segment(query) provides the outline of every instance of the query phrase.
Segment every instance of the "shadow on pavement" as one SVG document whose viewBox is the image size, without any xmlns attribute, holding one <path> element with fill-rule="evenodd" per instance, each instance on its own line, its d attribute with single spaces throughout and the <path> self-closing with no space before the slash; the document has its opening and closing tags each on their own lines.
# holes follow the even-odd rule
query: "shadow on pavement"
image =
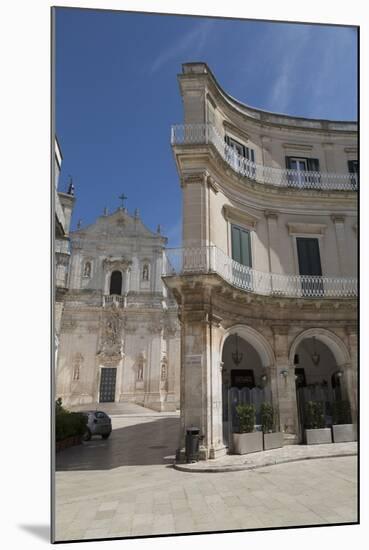
<svg viewBox="0 0 369 550">
<path fill-rule="evenodd" d="M 38 538 L 48 542 L 50 543 L 50 527 L 47 525 L 19 525 L 20 528 L 34 535 Z"/>
<path fill-rule="evenodd" d="M 123 466 L 164 464 L 173 463 L 175 451 L 178 445 L 179 418 L 166 417 L 154 421 L 116 429 L 112 433 L 108 440 L 102 440 L 98 435 L 90 441 L 77 446 L 66 449 L 56 454 L 56 471 L 108 470 Z"/>
</svg>

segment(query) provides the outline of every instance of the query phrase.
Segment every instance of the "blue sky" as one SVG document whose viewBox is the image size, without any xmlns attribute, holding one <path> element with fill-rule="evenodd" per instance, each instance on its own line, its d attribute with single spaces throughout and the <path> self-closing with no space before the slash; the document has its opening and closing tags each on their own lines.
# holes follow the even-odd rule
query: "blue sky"
<svg viewBox="0 0 369 550">
<path fill-rule="evenodd" d="M 106 206 L 111 213 L 119 206 L 118 195 L 125 192 L 129 212 L 139 209 L 142 220 L 153 231 L 160 222 L 163 234 L 169 238 L 169 246 L 179 246 L 181 227 L 181 191 L 170 144 L 170 126 L 183 120 L 182 106 L 176 75 L 181 72 L 181 63 L 191 61 L 205 61 L 225 91 L 242 102 L 258 108 L 299 116 L 343 120 L 357 120 L 357 31 L 352 28 L 174 16 L 56 8 L 56 129 L 64 157 L 59 189 L 65 190 L 69 174 L 73 176 L 77 198 L 72 225 L 75 230 L 78 219 L 82 219 L 82 227 L 94 222 Z"/>
</svg>

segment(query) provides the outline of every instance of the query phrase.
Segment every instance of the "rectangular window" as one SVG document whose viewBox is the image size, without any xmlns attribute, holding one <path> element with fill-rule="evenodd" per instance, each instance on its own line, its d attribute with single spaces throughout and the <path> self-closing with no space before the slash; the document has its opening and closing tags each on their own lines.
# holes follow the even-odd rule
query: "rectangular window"
<svg viewBox="0 0 369 550">
<path fill-rule="evenodd" d="M 358 176 L 359 169 L 357 160 L 349 160 L 348 163 L 348 170 L 350 174 L 350 177 L 351 183 L 354 189 L 356 189 L 357 188 Z"/>
<path fill-rule="evenodd" d="M 255 167 L 247 163 L 243 162 L 243 158 L 252 163 L 255 163 L 255 154 L 254 150 L 246 146 L 234 139 L 227 135 L 225 135 L 225 141 L 227 145 L 231 148 L 232 151 L 226 150 L 226 158 L 227 160 L 237 172 L 240 172 L 244 175 L 251 178 L 255 178 Z"/>
<path fill-rule="evenodd" d="M 315 238 L 296 238 L 299 268 L 299 272 L 302 277 L 301 288 L 302 286 L 302 292 L 304 296 L 318 297 L 324 295 L 324 291 L 322 282 L 320 278 L 322 274 L 319 247 L 319 241 Z"/>
<path fill-rule="evenodd" d="M 312 187 L 316 188 L 319 187 L 320 181 L 320 174 L 319 159 L 313 158 L 291 157 L 286 155 L 286 168 L 294 172 L 288 173 L 288 183 L 293 186 L 302 187 Z"/>
<path fill-rule="evenodd" d="M 252 290 L 252 275 L 249 270 L 252 266 L 251 251 L 250 232 L 239 227 L 233 225 L 231 226 L 232 236 L 231 234 L 232 242 L 232 258 L 235 262 L 232 266 L 232 272 L 233 284 L 245 290 Z"/>
</svg>

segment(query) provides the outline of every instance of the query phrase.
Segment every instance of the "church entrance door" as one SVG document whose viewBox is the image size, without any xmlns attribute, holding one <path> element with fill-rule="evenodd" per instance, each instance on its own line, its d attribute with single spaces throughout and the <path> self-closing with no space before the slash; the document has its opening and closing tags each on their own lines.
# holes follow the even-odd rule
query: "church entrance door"
<svg viewBox="0 0 369 550">
<path fill-rule="evenodd" d="M 100 391 L 99 402 L 114 402 L 115 400 L 116 375 L 117 368 L 102 368 L 101 372 Z"/>
</svg>

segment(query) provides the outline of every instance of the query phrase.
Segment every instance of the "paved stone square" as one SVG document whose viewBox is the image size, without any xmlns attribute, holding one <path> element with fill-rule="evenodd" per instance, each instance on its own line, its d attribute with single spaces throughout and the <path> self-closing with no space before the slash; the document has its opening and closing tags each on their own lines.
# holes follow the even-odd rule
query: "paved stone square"
<svg viewBox="0 0 369 550">
<path fill-rule="evenodd" d="M 347 456 L 283 463 L 252 470 L 210 473 L 206 472 L 184 472 L 173 469 L 174 451 L 177 445 L 178 417 L 171 415 L 124 415 L 113 418 L 113 433 L 107 441 L 95 438 L 83 445 L 65 450 L 57 454 L 56 491 L 56 541 L 113 537 L 126 537 L 143 535 L 265 528 L 270 527 L 355 522 L 357 518 L 357 456 Z"/>
</svg>

